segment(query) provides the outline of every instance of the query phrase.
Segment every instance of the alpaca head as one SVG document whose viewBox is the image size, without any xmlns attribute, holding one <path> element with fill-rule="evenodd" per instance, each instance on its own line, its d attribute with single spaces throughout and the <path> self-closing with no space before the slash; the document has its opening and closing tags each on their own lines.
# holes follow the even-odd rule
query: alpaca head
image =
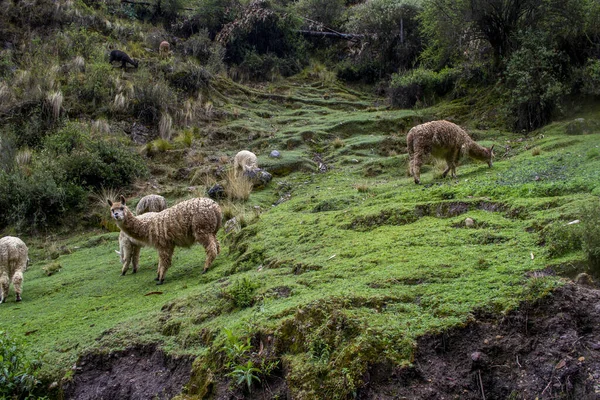
<svg viewBox="0 0 600 400">
<path fill-rule="evenodd" d="M 111 208 L 111 215 L 114 220 L 118 223 L 124 220 L 125 218 L 125 213 L 127 209 L 125 199 L 121 194 L 120 198 L 120 202 L 114 202 L 114 203 L 109 199 L 106 200 Z"/>
<path fill-rule="evenodd" d="M 134 68 L 138 68 L 139 61 L 137 60 L 132 60 L 132 64 L 136 67 Z"/>
</svg>

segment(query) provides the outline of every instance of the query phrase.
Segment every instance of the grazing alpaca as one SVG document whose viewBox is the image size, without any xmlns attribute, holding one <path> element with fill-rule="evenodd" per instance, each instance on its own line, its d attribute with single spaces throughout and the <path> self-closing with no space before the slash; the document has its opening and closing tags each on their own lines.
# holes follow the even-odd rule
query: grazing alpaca
<svg viewBox="0 0 600 400">
<path fill-rule="evenodd" d="M 124 52 L 120 50 L 112 50 L 110 54 L 109 62 L 111 65 L 113 61 L 116 61 L 121 62 L 121 68 L 126 68 L 126 63 L 128 63 L 132 65 L 136 68 L 138 68 L 138 61 L 136 61 L 131 58 Z"/>
<path fill-rule="evenodd" d="M 148 212 L 160 212 L 167 208 L 167 204 L 165 198 L 159 195 L 154 194 L 150 194 L 141 198 L 136 207 L 136 213 L 138 216 Z"/>
<path fill-rule="evenodd" d="M 125 275 L 128 269 L 130 264 L 133 266 L 133 273 L 136 273 L 139 265 L 140 251 L 144 244 L 133 239 L 121 231 L 119 237 L 119 251 L 115 251 L 119 254 L 122 265 L 122 271 L 121 275 Z M 136 214 L 139 216 L 145 215 L 142 219 L 146 219 L 148 214 L 154 214 L 167 208 L 166 200 L 160 195 L 151 194 L 141 198 L 136 207 Z"/>
<path fill-rule="evenodd" d="M 456 178 L 456 165 L 462 153 L 474 159 L 487 162 L 490 168 L 492 166 L 493 148 L 486 148 L 481 146 L 471 139 L 467 133 L 459 126 L 448 121 L 442 120 L 425 123 L 414 127 L 407 133 L 407 142 L 408 152 L 410 160 L 409 165 L 411 174 L 414 178 L 416 184 L 420 184 L 420 168 L 424 161 L 424 158 L 430 154 L 437 158 L 445 159 L 447 163 L 447 167 L 441 176 L 445 177 L 449 171 L 452 177 Z"/>
<path fill-rule="evenodd" d="M 253 153 L 246 150 L 242 150 L 235 155 L 234 162 L 234 173 L 236 177 L 242 174 L 247 171 L 253 171 L 258 169 L 257 156 Z"/>
<path fill-rule="evenodd" d="M 28 261 L 28 248 L 22 240 L 16 237 L 7 236 L 0 239 L 0 303 L 5 302 L 8 295 L 10 282 L 12 281 L 16 294 L 16 302 L 21 301 L 22 286 L 23 278 L 23 272 L 27 269 Z"/>
<path fill-rule="evenodd" d="M 169 42 L 165 41 L 162 41 L 159 46 L 159 55 L 163 58 L 167 57 L 169 55 L 170 47 Z"/>
<path fill-rule="evenodd" d="M 175 247 L 189 247 L 197 241 L 205 247 L 206 257 L 203 273 L 206 272 L 220 251 L 220 245 L 217 239 L 216 235 L 221 226 L 222 220 L 222 214 L 219 205 L 211 199 L 205 198 L 196 198 L 185 201 L 152 216 L 147 218 L 135 217 L 126 205 L 125 199 L 122 195 L 119 202 L 107 201 L 111 208 L 111 214 L 117 225 L 122 231 L 135 240 L 146 245 L 154 247 L 158 250 L 159 258 L 157 284 L 162 284 L 166 273 L 171 264 L 172 257 Z"/>
</svg>

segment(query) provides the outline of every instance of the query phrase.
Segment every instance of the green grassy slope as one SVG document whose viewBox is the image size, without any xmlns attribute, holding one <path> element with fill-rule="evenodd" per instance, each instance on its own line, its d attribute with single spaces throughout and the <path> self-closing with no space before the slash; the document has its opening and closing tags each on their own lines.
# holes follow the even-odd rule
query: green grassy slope
<svg viewBox="0 0 600 400">
<path fill-rule="evenodd" d="M 598 134 L 566 136 L 566 122 L 555 124 L 523 140 L 514 135 L 496 131 L 473 131 L 473 135 L 484 145 L 496 143 L 497 157 L 493 168 L 467 161 L 458 168 L 458 180 L 440 179 L 440 167 L 425 167 L 419 187 L 406 175 L 405 130 L 436 110 L 425 113 L 367 108 L 372 99 L 359 100 L 354 108 L 336 106 L 335 100 L 346 94 L 330 85 L 328 105 L 318 101 L 318 90 L 300 81 L 290 83 L 287 99 L 269 99 L 269 92 L 254 88 L 255 97 L 231 93 L 228 107 L 240 109 L 237 115 L 216 128 L 257 134 L 250 144 L 263 166 L 280 173 L 266 189 L 252 193 L 248 201 L 233 208 L 244 214 L 248 225 L 238 234 L 219 234 L 224 249 L 207 275 L 200 275 L 205 253 L 200 246 L 177 250 L 164 286 L 155 286 L 156 251 L 144 248 L 139 273 L 120 277 L 116 233 L 93 232 L 61 239 L 60 271 L 46 277 L 43 243 L 30 242 L 33 264 L 25 275 L 23 303 L 8 302 L 0 307 L 1 328 L 16 336 L 25 335 L 29 353 L 41 353 L 44 377 L 52 381 L 66 375 L 78 356 L 88 351 L 109 351 L 137 343 L 159 342 L 171 353 L 200 355 L 190 393 L 202 394 L 208 376 L 217 379 L 248 360 L 264 368 L 267 361 L 280 363 L 294 398 L 310 398 L 322 392 L 329 398 L 345 398 L 359 387 L 366 367 L 373 362 L 411 363 L 416 337 L 470 322 L 477 311 L 503 312 L 518 306 L 518 302 L 540 296 L 561 282 L 559 278 L 535 272 L 552 265 L 566 268 L 584 258 L 580 250 L 550 254 L 542 232 L 549 223 L 558 226 L 581 216 L 581 206 L 597 199 L 600 192 Z M 247 352 L 225 363 L 222 349 L 226 328 L 242 339 L 271 336 L 269 359 Z M 319 174 L 313 157 L 318 152 L 329 171 Z M 272 148 L 282 151 L 281 160 L 266 157 Z M 270 205 L 286 194 L 290 199 L 274 207 Z M 466 216 L 476 221 L 472 229 L 464 226 Z M 253 205 L 262 207 L 259 217 L 252 214 Z"/>
</svg>

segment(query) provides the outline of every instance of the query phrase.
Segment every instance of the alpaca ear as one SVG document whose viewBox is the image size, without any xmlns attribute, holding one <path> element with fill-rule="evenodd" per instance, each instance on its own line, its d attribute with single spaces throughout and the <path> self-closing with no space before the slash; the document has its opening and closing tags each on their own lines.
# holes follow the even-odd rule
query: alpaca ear
<svg viewBox="0 0 600 400">
<path fill-rule="evenodd" d="M 494 152 L 493 151 L 495 144 L 493 144 L 490 149 L 490 152 Z"/>
<path fill-rule="evenodd" d="M 113 204 L 111 200 L 109 199 L 107 199 L 107 201 L 108 205 L 112 207 Z"/>
<path fill-rule="evenodd" d="M 123 195 L 121 195 L 120 198 L 121 203 L 124 207 L 126 204 L 126 203 L 125 199 Z"/>
</svg>

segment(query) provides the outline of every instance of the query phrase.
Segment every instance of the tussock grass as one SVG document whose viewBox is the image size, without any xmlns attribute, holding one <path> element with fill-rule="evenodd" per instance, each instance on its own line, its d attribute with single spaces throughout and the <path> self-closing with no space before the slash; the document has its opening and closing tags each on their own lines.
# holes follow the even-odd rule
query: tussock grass
<svg viewBox="0 0 600 400">
<path fill-rule="evenodd" d="M 239 200 L 244 201 L 248 200 L 252 191 L 253 185 L 251 181 L 242 175 L 237 176 L 233 168 L 228 168 L 225 176 L 226 182 L 224 187 L 227 198 L 231 201 Z"/>
</svg>

